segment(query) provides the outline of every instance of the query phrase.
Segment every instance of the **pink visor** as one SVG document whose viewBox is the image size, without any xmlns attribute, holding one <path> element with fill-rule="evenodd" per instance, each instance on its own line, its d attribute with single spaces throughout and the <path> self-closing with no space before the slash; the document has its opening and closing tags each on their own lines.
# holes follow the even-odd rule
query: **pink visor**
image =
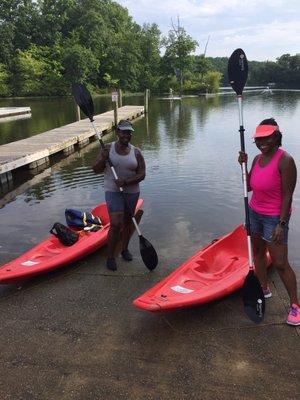
<svg viewBox="0 0 300 400">
<path fill-rule="evenodd" d="M 266 137 L 272 135 L 275 131 L 279 130 L 279 126 L 271 125 L 258 125 L 256 129 L 253 138 Z"/>
</svg>

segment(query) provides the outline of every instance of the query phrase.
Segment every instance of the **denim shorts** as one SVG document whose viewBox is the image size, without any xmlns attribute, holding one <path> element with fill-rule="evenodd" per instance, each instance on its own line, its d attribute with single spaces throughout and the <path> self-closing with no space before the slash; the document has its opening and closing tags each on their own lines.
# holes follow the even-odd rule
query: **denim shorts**
<svg viewBox="0 0 300 400">
<path fill-rule="evenodd" d="M 138 201 L 139 197 L 139 193 L 128 193 L 114 192 L 106 191 L 105 194 L 105 199 L 107 206 L 109 214 L 110 213 L 124 212 L 128 215 L 133 216 L 135 211 L 136 205 Z"/>
<path fill-rule="evenodd" d="M 260 214 L 254 211 L 249 207 L 250 225 L 251 236 L 255 234 L 261 236 L 264 241 L 271 243 L 272 239 L 273 232 L 280 220 L 280 216 L 272 216 Z M 283 234 L 283 243 L 287 245 L 288 239 L 289 221 L 289 217 L 288 217 L 285 224 Z"/>
</svg>

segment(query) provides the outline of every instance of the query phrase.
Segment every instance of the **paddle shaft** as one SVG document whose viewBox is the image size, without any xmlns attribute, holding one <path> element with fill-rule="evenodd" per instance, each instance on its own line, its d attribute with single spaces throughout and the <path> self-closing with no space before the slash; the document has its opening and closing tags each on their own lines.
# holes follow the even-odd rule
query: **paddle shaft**
<svg viewBox="0 0 300 400">
<path fill-rule="evenodd" d="M 253 259 L 252 247 L 251 242 L 250 219 L 249 213 L 248 196 L 247 172 L 247 167 L 245 161 L 242 164 L 242 175 L 244 194 L 245 219 L 246 224 L 247 238 L 248 257 L 249 261 L 249 266 L 250 270 L 254 270 Z M 240 135 L 240 139 L 241 151 L 245 153 L 245 149 L 244 130 L 245 132 L 243 121 L 243 114 L 242 95 L 238 95 L 237 97 L 239 113 L 239 123 L 240 127 L 239 129 Z"/>
<path fill-rule="evenodd" d="M 105 146 L 102 140 L 101 134 L 98 131 L 96 127 L 93 119 L 91 119 L 91 122 L 96 135 L 97 135 L 98 138 L 102 149 L 105 149 Z M 118 177 L 114 167 L 109 157 L 108 159 L 108 163 L 114 176 L 115 180 L 118 180 Z M 132 216 L 132 221 L 139 236 L 140 238 L 142 235 L 134 216 Z M 125 202 L 126 204 L 126 199 L 124 195 L 124 192 L 123 187 L 119 187 L 119 189 L 123 196 Z"/>
</svg>

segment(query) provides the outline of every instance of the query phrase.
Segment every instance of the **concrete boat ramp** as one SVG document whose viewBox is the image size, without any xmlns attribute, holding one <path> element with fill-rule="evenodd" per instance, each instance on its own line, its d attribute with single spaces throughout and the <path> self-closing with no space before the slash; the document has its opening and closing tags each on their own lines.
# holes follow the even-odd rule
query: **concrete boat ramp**
<svg viewBox="0 0 300 400">
<path fill-rule="evenodd" d="M 66 155 L 73 152 L 75 145 L 82 147 L 88 144 L 91 138 L 95 137 L 95 133 L 88 119 L 84 119 L 79 121 L 21 140 L 0 146 L 0 176 L 2 185 L 7 183 L 12 179 L 12 175 L 15 170 L 21 167 L 36 168 L 45 163 L 49 162 L 49 157 L 57 153 L 62 152 Z M 95 124 L 99 131 L 105 132 L 111 130 L 114 125 L 114 111 L 109 111 L 95 116 Z M 122 119 L 132 120 L 144 114 L 144 106 L 132 106 L 128 105 L 118 108 L 118 121 Z"/>
<path fill-rule="evenodd" d="M 108 271 L 105 266 L 106 248 L 102 249 L 79 262 L 21 285 L 10 287 L 0 287 L 0 350 L 1 354 L 0 373 L 0 400 L 259 400 L 297 400 L 299 393 L 299 356 L 300 350 L 299 329 L 285 324 L 288 300 L 286 293 L 276 273 L 270 270 L 269 279 L 273 295 L 267 302 L 265 320 L 258 326 L 248 320 L 243 310 L 241 292 L 237 292 L 219 301 L 198 307 L 161 314 L 152 314 L 132 307 L 132 300 L 163 278 L 183 260 L 160 257 L 160 262 L 156 270 L 149 273 L 141 262 L 138 249 L 138 239 L 134 237 L 130 245 L 134 258 L 130 264 L 118 258 L 118 272 Z"/>
</svg>

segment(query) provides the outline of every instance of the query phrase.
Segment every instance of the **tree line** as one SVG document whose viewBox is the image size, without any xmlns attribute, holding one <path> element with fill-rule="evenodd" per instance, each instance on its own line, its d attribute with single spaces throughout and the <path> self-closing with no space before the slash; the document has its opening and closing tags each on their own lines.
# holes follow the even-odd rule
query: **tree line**
<svg viewBox="0 0 300 400">
<path fill-rule="evenodd" d="M 113 88 L 119 87 L 126 91 L 137 92 L 148 88 L 155 92 L 167 92 L 171 87 L 174 91 L 199 93 L 217 91 L 220 83 L 227 75 L 223 58 L 217 59 L 208 58 L 203 55 L 193 55 L 198 44 L 179 23 L 173 24 L 168 35 L 163 37 L 157 24 L 145 24 L 141 26 L 134 22 L 126 9 L 112 0 L 1 0 L 0 7 L 0 97 L 8 96 L 65 95 L 70 93 L 71 84 L 75 82 L 86 83 L 91 90 L 105 93 Z M 262 82 L 266 68 L 261 69 L 260 63 L 256 63 L 256 75 Z M 291 78 L 289 72 L 285 71 L 287 78 Z M 277 72 L 268 65 L 273 73 Z"/>
<path fill-rule="evenodd" d="M 90 89 L 100 88 L 104 92 L 109 89 L 120 87 L 124 90 L 134 92 L 149 88 L 153 91 L 168 91 L 171 86 L 174 91 L 182 90 L 207 91 L 217 90 L 221 75 L 208 65 L 204 57 L 192 57 L 198 43 L 190 37 L 179 23 L 173 26 L 168 36 L 163 37 L 157 24 L 145 24 L 141 26 L 134 22 L 125 8 L 111 0 L 2 0 L 0 6 L 0 96 L 61 95 L 69 94 L 72 82 L 82 82 L 88 84 Z M 165 47 L 165 54 L 161 56 L 161 47 Z"/>
<path fill-rule="evenodd" d="M 266 86 L 270 83 L 275 83 L 277 88 L 291 88 L 300 89 L 300 53 L 295 55 L 285 54 L 277 58 L 276 61 L 265 61 L 261 62 L 255 61 L 248 61 L 249 67 L 249 73 L 247 83 L 247 85 L 262 85 Z M 217 57 L 215 58 L 208 58 L 208 62 L 210 62 L 213 68 L 220 72 L 222 75 L 221 85 L 228 86 L 227 73 L 228 57 Z"/>
</svg>

